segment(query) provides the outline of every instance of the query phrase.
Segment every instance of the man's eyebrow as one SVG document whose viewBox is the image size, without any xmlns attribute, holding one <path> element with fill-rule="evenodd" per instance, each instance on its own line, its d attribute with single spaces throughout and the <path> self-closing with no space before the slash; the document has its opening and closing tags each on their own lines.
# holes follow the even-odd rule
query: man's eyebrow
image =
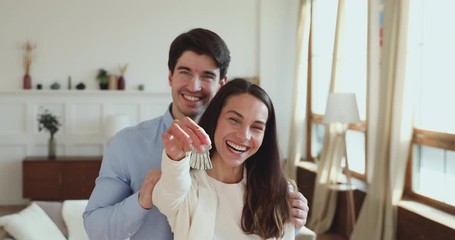
<svg viewBox="0 0 455 240">
<path fill-rule="evenodd" d="M 243 119 L 243 115 L 238 112 L 234 110 L 229 110 L 225 113 L 230 113 L 234 114 Z M 262 125 L 266 125 L 266 123 L 264 121 L 256 120 L 255 123 L 262 124 Z"/>
<path fill-rule="evenodd" d="M 189 71 L 192 70 L 188 67 L 184 66 L 178 66 L 177 69 L 179 70 L 183 70 L 181 69 Z"/>
<path fill-rule="evenodd" d="M 202 72 L 206 75 L 209 75 L 215 78 L 218 75 L 212 71 L 207 70 Z M 192 69 L 186 66 L 179 66 L 175 69 L 180 70 L 192 71 L 190 70 Z"/>
<path fill-rule="evenodd" d="M 210 71 L 204 71 L 204 74 L 209 75 L 213 77 L 216 77 L 216 74 L 214 72 Z"/>
</svg>

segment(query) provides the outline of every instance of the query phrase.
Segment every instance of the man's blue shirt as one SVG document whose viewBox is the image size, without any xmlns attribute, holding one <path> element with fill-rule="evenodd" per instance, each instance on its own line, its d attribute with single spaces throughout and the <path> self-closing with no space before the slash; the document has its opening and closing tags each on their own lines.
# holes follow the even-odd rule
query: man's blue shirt
<svg viewBox="0 0 455 240">
<path fill-rule="evenodd" d="M 86 209 L 83 215 L 84 219 L 84 224 L 90 239 L 157 239 L 164 240 L 173 238 L 169 225 L 165 216 L 160 213 L 156 207 L 149 210 L 143 209 L 138 203 L 138 195 L 145 176 L 150 169 L 161 167 L 161 156 L 163 149 L 161 135 L 169 128 L 173 120 L 169 107 L 163 115 L 154 119 L 142 122 L 135 126 L 123 129 L 114 136 L 107 145 L 104 154 L 99 176 L 96 181 L 96 185 L 92 193 Z"/>
</svg>

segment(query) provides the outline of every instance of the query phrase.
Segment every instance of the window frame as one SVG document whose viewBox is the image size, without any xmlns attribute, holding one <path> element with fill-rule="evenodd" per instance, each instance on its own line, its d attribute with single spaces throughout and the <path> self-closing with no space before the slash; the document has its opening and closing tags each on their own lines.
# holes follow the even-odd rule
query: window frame
<svg viewBox="0 0 455 240">
<path fill-rule="evenodd" d="M 306 148 L 304 161 L 316 163 L 316 157 L 312 157 L 312 146 L 313 124 L 323 124 L 323 114 L 314 113 L 312 109 L 312 102 L 313 95 L 312 90 L 313 72 L 313 43 L 312 45 L 313 37 L 313 27 L 314 26 L 310 27 L 309 40 L 307 68 L 306 109 L 306 123 L 305 130 L 306 128 L 305 145 Z M 351 169 L 350 168 L 350 172 L 352 176 L 366 182 L 368 172 L 367 161 L 368 152 L 367 145 L 368 147 L 367 135 L 367 121 L 363 120 L 358 123 L 349 125 L 347 129 L 363 133 L 365 137 L 364 150 L 364 157 L 365 165 L 364 174 L 362 173 L 356 172 Z M 369 101 L 368 92 L 368 81 L 367 79 L 365 92 L 366 96 L 366 106 L 368 106 L 368 99 Z M 343 169 L 343 174 L 346 174 L 345 169 Z M 368 119 L 368 112 L 365 118 Z"/>
<path fill-rule="evenodd" d="M 413 164 L 415 164 L 413 161 L 413 149 L 414 145 L 418 145 L 439 148 L 446 150 L 450 150 L 455 151 L 455 134 L 444 133 L 426 130 L 417 128 L 413 128 L 413 133 L 412 137 L 411 144 L 408 156 L 408 160 L 405 177 L 405 182 L 403 190 L 403 199 L 408 200 L 415 201 L 435 208 L 448 213 L 455 215 L 455 207 L 427 196 L 422 195 L 414 191 L 412 187 L 413 185 Z"/>
<path fill-rule="evenodd" d="M 311 150 L 312 144 L 312 124 L 323 124 L 324 115 L 310 112 L 307 123 L 306 146 L 307 151 L 306 152 L 306 160 L 314 163 L 316 162 L 316 158 L 312 156 Z M 365 135 L 365 165 L 366 167 L 367 158 L 366 159 L 367 153 L 367 133 L 366 129 L 367 125 L 367 121 L 363 120 L 358 123 L 348 125 L 348 129 L 351 130 L 364 133 Z M 364 174 L 359 173 L 350 169 L 351 176 L 361 180 L 366 181 L 366 177 L 368 173 L 366 168 Z M 343 173 L 346 174 L 345 169 L 343 169 Z M 310 109 L 311 112 L 311 108 L 306 108 Z"/>
</svg>

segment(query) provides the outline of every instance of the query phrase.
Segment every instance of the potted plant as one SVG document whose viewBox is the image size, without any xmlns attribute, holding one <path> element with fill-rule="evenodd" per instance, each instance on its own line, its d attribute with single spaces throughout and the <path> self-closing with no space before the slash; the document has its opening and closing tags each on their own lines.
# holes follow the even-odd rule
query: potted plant
<svg viewBox="0 0 455 240">
<path fill-rule="evenodd" d="M 109 76 L 108 72 L 104 69 L 99 69 L 96 78 L 99 82 L 100 89 L 104 90 L 108 89 L 108 80 Z"/>
<path fill-rule="evenodd" d="M 48 131 L 50 134 L 50 138 L 48 142 L 48 155 L 50 159 L 54 159 L 56 156 L 56 143 L 54 137 L 54 136 L 59 129 L 61 125 L 57 117 L 51 113 L 48 109 L 45 109 L 42 113 L 38 114 L 38 129 L 39 131 L 44 130 Z"/>
</svg>

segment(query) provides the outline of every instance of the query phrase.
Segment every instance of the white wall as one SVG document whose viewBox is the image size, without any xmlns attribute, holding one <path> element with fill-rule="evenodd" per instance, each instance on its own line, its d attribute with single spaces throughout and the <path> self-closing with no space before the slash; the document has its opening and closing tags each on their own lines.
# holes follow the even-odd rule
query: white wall
<svg viewBox="0 0 455 240">
<path fill-rule="evenodd" d="M 223 1 L 203 0 L 191 1 L 169 0 L 136 0 L 132 2 L 120 0 L 100 0 L 92 1 L 86 0 L 70 1 L 48 0 L 0 1 L 0 89 L 20 89 L 23 72 L 21 59 L 22 55 L 18 45 L 28 40 L 38 44 L 31 73 L 34 85 L 41 82 L 47 88 L 56 81 L 66 86 L 67 77 L 71 75 L 74 83 L 83 81 L 91 88 L 96 88 L 95 74 L 99 68 L 104 68 L 114 73 L 118 73 L 118 66 L 126 63 L 130 65 L 126 75 L 128 89 L 134 89 L 143 82 L 148 90 L 159 92 L 167 91 L 167 56 L 170 43 L 177 35 L 194 27 L 208 28 L 216 32 L 226 41 L 232 52 L 232 64 L 229 73 L 240 76 L 257 76 L 258 10 L 258 0 L 241 0 Z"/>
<path fill-rule="evenodd" d="M 170 43 L 177 35 L 194 27 L 208 28 L 216 32 L 225 40 L 231 51 L 232 62 L 228 73 L 229 77 L 248 77 L 259 76 L 263 87 L 268 91 L 274 102 L 278 118 L 280 147 L 283 156 L 287 156 L 287 148 L 289 129 L 293 71 L 295 56 L 294 52 L 298 4 L 298 0 L 194 0 L 190 1 L 172 0 L 138 0 L 134 1 L 104 0 L 91 1 L 87 0 L 70 1 L 50 0 L 22 0 L 18 1 L 0 1 L 0 95 L 9 92 L 21 92 L 23 71 L 21 61 L 22 53 L 18 46 L 29 39 L 38 45 L 31 72 L 34 87 L 40 82 L 46 89 L 54 82 L 59 82 L 65 89 L 68 75 L 72 75 L 72 83 L 84 82 L 90 91 L 97 89 L 95 78 L 96 72 L 100 67 L 117 74 L 118 65 L 128 63 L 129 67 L 125 76 L 128 91 L 134 91 L 139 84 L 145 84 L 146 94 L 158 94 L 169 93 L 167 82 L 167 56 Z M 0 163 L 4 161 L 4 166 L 9 166 L 9 170 L 0 169 L 0 176 L 5 170 L 20 174 L 19 163 L 24 154 L 33 154 L 17 147 L 10 151 L 0 148 Z M 19 192 L 7 198 L 0 188 L 0 203 L 20 200 Z M 57 93 L 49 91 L 41 93 L 52 98 Z M 8 124 L 15 121 L 0 119 L 0 125 Z M 28 116 L 26 125 L 35 120 L 35 116 Z M 21 184 L 17 183 L 10 183 L 20 190 Z M 25 99 L 31 95 L 23 93 Z"/>
<path fill-rule="evenodd" d="M 259 75 L 261 79 L 261 85 L 269 94 L 273 101 L 276 112 L 279 141 L 282 156 L 287 157 L 291 116 L 294 73 L 294 66 L 296 55 L 296 35 L 298 16 L 299 1 L 291 0 L 262 0 L 259 13 L 260 17 L 259 24 L 259 42 L 260 46 L 258 63 L 259 69 Z"/>
</svg>

